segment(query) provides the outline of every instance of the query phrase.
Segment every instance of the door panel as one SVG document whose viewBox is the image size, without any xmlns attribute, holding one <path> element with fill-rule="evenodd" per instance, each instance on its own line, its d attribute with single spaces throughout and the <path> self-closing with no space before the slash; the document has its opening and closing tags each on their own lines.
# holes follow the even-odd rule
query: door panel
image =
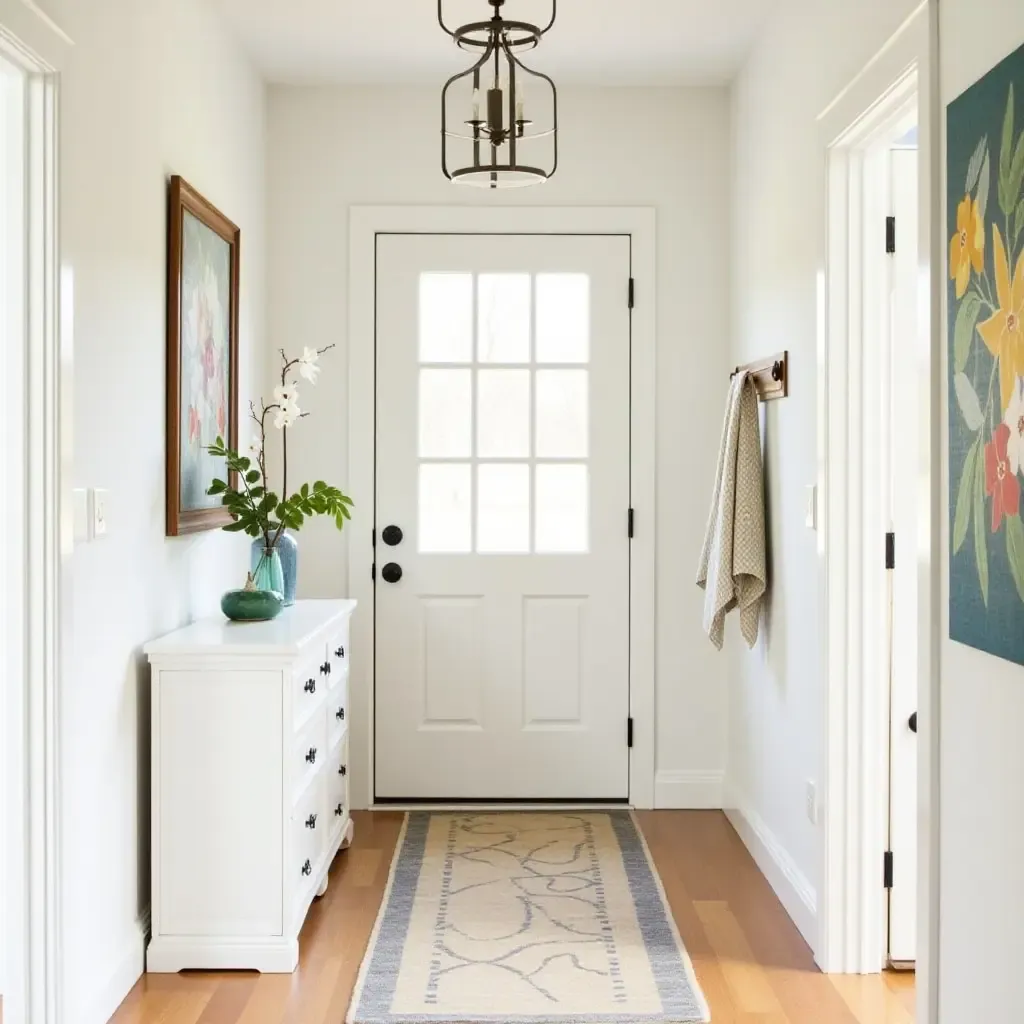
<svg viewBox="0 0 1024 1024">
<path fill-rule="evenodd" d="M 394 524 L 404 533 L 397 546 L 378 544 L 376 584 L 376 797 L 396 799 L 619 799 L 628 797 L 628 775 L 629 415 L 630 334 L 627 301 L 629 238 L 624 236 L 379 236 L 377 266 L 377 529 Z"/>
</svg>

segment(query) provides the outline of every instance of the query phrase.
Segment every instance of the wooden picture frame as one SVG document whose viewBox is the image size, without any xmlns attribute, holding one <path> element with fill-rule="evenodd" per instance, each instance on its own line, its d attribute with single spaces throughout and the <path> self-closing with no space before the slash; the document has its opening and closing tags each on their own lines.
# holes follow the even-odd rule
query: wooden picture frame
<svg viewBox="0 0 1024 1024">
<path fill-rule="evenodd" d="M 167 330 L 166 349 L 166 536 L 175 536 L 224 527 L 232 519 L 217 499 L 204 494 L 214 476 L 223 475 L 223 462 L 206 455 L 204 446 L 213 443 L 219 434 L 235 450 L 238 445 L 238 366 L 240 229 L 177 174 L 169 180 Z"/>
</svg>

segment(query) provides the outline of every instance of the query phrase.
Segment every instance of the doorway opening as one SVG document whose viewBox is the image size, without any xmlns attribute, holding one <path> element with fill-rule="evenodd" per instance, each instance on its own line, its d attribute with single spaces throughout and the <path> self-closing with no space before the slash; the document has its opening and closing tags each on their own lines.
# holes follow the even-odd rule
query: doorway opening
<svg viewBox="0 0 1024 1024">
<path fill-rule="evenodd" d="M 822 279 L 820 369 L 822 582 L 826 613 L 825 677 L 827 681 L 825 837 L 818 964 L 827 972 L 865 974 L 892 968 L 928 968 L 934 959 L 936 911 L 934 857 L 937 850 L 937 824 L 932 796 L 935 773 L 933 704 L 937 543 L 935 474 L 937 354 L 933 333 L 932 214 L 935 126 L 932 119 L 931 28 L 928 11 L 923 7 L 821 117 L 827 165 L 827 236 Z M 918 975 L 917 989 L 922 1021 L 930 1018 L 930 979 Z"/>
</svg>

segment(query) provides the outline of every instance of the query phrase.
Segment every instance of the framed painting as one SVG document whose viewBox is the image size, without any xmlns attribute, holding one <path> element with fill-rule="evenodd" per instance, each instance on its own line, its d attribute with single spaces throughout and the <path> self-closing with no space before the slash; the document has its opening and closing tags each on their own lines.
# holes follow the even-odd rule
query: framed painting
<svg viewBox="0 0 1024 1024">
<path fill-rule="evenodd" d="M 1018 664 L 1024 664 L 1024 524 L 1022 520 L 1021 481 L 1024 470 L 1024 51 L 1021 47 L 949 105 L 947 117 L 948 153 L 947 216 L 948 264 L 948 364 L 950 583 L 950 637 L 954 640 Z"/>
<path fill-rule="evenodd" d="M 238 444 L 238 345 L 240 229 L 177 175 L 170 179 L 169 192 L 166 412 L 166 534 L 174 536 L 222 527 L 231 520 L 218 497 L 205 494 L 213 478 L 224 476 L 223 460 L 211 457 L 205 448 L 220 436 L 235 450 Z"/>
</svg>

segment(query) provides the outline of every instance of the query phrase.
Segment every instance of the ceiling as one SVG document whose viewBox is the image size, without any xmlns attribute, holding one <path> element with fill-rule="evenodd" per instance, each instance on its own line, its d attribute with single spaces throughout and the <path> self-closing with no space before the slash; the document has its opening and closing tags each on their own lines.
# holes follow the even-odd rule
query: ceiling
<svg viewBox="0 0 1024 1024">
<path fill-rule="evenodd" d="M 560 0 L 557 23 L 531 62 L 564 82 L 607 85 L 660 85 L 725 84 L 735 75 L 776 0 Z M 435 83 L 469 64 L 438 27 L 434 0 L 216 0 L 229 26 L 269 81 L 288 83 L 345 83 Z M 446 21 L 450 27 L 486 19 L 492 10 L 484 0 L 444 0 Z M 544 24 L 549 20 L 552 0 L 507 0 L 503 13 L 506 18 Z"/>
</svg>

